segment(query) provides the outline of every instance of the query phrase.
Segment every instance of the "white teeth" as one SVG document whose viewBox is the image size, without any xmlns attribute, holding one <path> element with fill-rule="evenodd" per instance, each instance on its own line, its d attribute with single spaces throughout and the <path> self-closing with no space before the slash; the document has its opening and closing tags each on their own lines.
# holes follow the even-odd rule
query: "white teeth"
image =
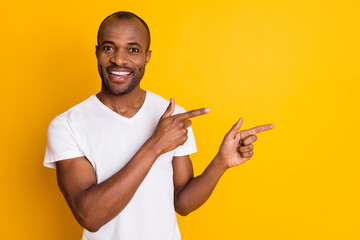
<svg viewBox="0 0 360 240">
<path fill-rule="evenodd" d="M 129 72 L 122 72 L 110 71 L 111 74 L 116 75 L 123 76 L 128 75 L 131 73 Z"/>
</svg>

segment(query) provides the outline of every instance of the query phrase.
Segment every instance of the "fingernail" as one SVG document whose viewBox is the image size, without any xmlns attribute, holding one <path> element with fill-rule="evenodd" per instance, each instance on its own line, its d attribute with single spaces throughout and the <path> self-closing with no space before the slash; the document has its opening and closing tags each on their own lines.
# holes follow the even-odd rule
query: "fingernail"
<svg viewBox="0 0 360 240">
<path fill-rule="evenodd" d="M 204 112 L 205 111 L 207 114 L 208 112 L 209 114 L 210 110 L 209 108 L 205 108 Z"/>
</svg>

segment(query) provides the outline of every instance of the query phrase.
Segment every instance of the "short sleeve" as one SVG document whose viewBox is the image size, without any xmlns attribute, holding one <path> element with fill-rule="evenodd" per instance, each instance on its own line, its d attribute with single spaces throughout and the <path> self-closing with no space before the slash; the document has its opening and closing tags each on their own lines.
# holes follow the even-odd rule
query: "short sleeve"
<svg viewBox="0 0 360 240">
<path fill-rule="evenodd" d="M 198 151 L 197 150 L 195 139 L 191 125 L 189 128 L 188 126 L 188 138 L 184 145 L 180 146 L 177 148 L 176 148 L 174 156 L 182 156 L 189 155 Z M 176 107 L 174 113 L 175 114 L 181 113 L 185 112 L 185 109 L 176 105 Z"/>
<path fill-rule="evenodd" d="M 71 128 L 66 120 L 65 116 L 61 115 L 53 119 L 48 128 L 47 135 L 47 143 L 44 162 L 44 166 L 51 168 L 55 168 L 56 166 L 55 162 L 62 160 L 78 157 L 84 156 L 84 154 L 80 151 L 77 143 L 72 132 Z"/>
</svg>

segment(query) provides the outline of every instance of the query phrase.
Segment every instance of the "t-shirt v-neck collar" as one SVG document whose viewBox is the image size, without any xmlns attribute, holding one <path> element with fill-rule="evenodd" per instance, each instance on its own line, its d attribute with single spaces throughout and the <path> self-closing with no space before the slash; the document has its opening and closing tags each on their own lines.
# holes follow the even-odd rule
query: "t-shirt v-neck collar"
<svg viewBox="0 0 360 240">
<path fill-rule="evenodd" d="M 128 118 L 123 116 L 118 113 L 117 113 L 104 104 L 98 99 L 96 95 L 92 95 L 92 97 L 96 103 L 100 106 L 101 109 L 103 109 L 111 114 L 116 117 L 124 121 L 126 121 L 130 122 L 140 117 L 144 111 L 144 110 L 146 107 L 148 101 L 149 95 L 149 93 L 146 89 L 145 91 L 146 93 L 144 101 L 142 105 L 138 111 L 132 117 Z"/>
</svg>

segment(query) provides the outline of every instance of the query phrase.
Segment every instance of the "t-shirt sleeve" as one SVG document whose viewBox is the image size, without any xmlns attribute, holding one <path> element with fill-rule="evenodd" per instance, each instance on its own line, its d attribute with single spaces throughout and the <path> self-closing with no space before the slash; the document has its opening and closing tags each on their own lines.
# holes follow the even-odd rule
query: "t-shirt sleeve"
<svg viewBox="0 0 360 240">
<path fill-rule="evenodd" d="M 47 144 L 45 153 L 44 166 L 51 168 L 55 168 L 56 166 L 55 162 L 62 160 L 78 157 L 84 156 L 84 154 L 80 151 L 77 143 L 72 132 L 71 128 L 66 120 L 66 116 L 60 115 L 53 119 L 48 128 L 47 135 Z"/>
<path fill-rule="evenodd" d="M 180 146 L 177 148 L 176 148 L 174 156 L 182 156 L 189 155 L 198 151 L 197 150 L 195 139 L 191 125 L 189 128 L 188 126 L 188 138 L 184 145 Z M 185 109 L 181 107 L 177 106 L 177 107 L 174 112 L 174 114 L 182 113 L 185 112 Z"/>
</svg>

